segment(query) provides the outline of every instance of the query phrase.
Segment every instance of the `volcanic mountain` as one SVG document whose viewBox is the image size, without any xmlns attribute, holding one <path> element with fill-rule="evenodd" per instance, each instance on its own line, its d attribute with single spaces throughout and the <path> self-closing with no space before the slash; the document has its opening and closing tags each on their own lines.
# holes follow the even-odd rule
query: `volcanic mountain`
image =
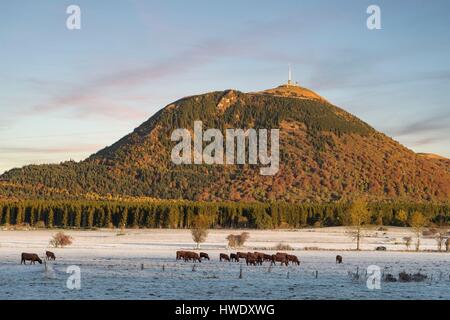
<svg viewBox="0 0 450 320">
<path fill-rule="evenodd" d="M 295 85 L 283 85 L 263 92 L 244 93 L 234 90 L 219 91 L 183 98 L 170 104 L 158 112 L 131 133 L 81 162 L 68 162 L 46 165 L 33 165 L 11 170 L 1 176 L 3 196 L 27 197 L 60 196 L 65 197 L 89 194 L 219 201 L 223 200 L 270 201 L 275 200 L 291 202 L 314 201 L 335 201 L 365 194 L 373 200 L 401 200 L 419 202 L 448 200 L 450 195 L 450 160 L 443 158 L 432 158 L 418 155 L 312 91 Z M 274 176 L 264 176 L 259 173 L 260 165 L 209 165 L 205 164 L 175 165 L 171 160 L 171 151 L 176 142 L 171 141 L 171 134 L 176 127 L 193 131 L 194 121 L 202 121 L 204 128 L 216 128 L 224 132 L 228 128 L 280 128 L 280 169 Z"/>
</svg>

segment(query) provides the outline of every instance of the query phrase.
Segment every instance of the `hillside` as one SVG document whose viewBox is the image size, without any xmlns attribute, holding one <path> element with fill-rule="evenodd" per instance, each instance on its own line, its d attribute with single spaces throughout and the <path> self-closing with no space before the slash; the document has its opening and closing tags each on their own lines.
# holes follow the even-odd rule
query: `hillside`
<svg viewBox="0 0 450 320">
<path fill-rule="evenodd" d="M 398 199 L 417 202 L 426 201 L 447 201 L 450 195 L 450 161 L 431 159 L 416 154 L 342 109 L 333 105 L 312 91 L 301 87 L 284 85 L 277 88 L 255 93 L 244 93 L 233 90 L 219 91 L 184 98 L 170 104 L 150 118 L 131 133 L 83 161 L 49 165 L 34 165 L 8 171 L 0 179 L 17 186 L 36 186 L 40 192 L 28 187 L 20 190 L 22 196 L 42 197 L 48 194 L 45 190 L 63 190 L 73 195 L 91 193 L 101 195 L 145 196 L 166 199 L 253 201 L 277 200 L 291 202 L 314 201 L 334 201 L 364 194 L 375 200 Z M 202 120 L 204 129 L 216 128 L 224 132 L 226 128 L 280 128 L 280 171 L 274 176 L 260 176 L 258 165 L 174 165 L 170 158 L 171 149 L 176 143 L 169 139 L 174 128 L 186 128 L 191 131 L 195 120 Z M 13 196 L 14 192 L 9 191 L 8 196 Z M 0 193 L 6 194 L 2 186 Z"/>
</svg>

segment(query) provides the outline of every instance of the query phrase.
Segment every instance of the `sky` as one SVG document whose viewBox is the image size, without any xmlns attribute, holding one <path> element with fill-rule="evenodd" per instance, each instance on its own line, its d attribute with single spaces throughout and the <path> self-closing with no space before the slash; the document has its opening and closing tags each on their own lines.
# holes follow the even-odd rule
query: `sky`
<svg viewBox="0 0 450 320">
<path fill-rule="evenodd" d="M 235 89 L 245 92 L 258 91 L 274 87 L 286 82 L 288 65 L 292 66 L 293 79 L 303 86 L 313 90 L 416 152 L 428 152 L 450 157 L 450 1 L 401 0 L 397 1 L 360 0 L 348 1 L 250 0 L 242 1 L 181 0 L 177 1 L 99 0 L 93 1 L 17 0 L 0 3 L 0 174 L 9 169 L 29 164 L 52 163 L 68 160 L 81 160 L 121 138 L 165 106 L 182 97 L 216 90 Z M 81 8 L 81 30 L 71 30 L 66 27 L 67 7 L 74 4 Z M 368 5 L 379 5 L 381 12 L 381 29 L 369 30 L 366 25 Z"/>
</svg>

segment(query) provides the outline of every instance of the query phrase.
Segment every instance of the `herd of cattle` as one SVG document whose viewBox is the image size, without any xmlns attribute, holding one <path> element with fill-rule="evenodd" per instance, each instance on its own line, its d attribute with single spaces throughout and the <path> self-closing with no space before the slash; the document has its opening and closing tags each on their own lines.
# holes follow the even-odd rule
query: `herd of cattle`
<svg viewBox="0 0 450 320">
<path fill-rule="evenodd" d="M 275 265 L 277 261 L 282 265 L 288 266 L 289 263 L 299 265 L 301 264 L 297 256 L 279 252 L 275 254 L 267 254 L 259 252 L 238 252 L 229 254 L 219 253 L 219 261 L 234 262 L 238 262 L 242 259 L 245 260 L 246 264 L 255 266 L 264 264 L 262 262 L 270 262 L 271 265 Z M 183 260 L 186 262 L 190 261 L 197 262 L 202 262 L 202 259 L 211 260 L 208 254 L 204 252 L 197 253 L 192 251 L 176 251 L 176 260 Z M 26 264 L 26 261 L 30 261 L 30 264 L 35 264 L 35 262 L 42 264 L 42 261 L 36 253 L 21 253 L 21 263 Z M 47 260 L 55 260 L 56 256 L 53 252 L 47 251 L 45 253 Z M 336 257 L 336 263 L 342 263 L 342 256 L 338 255 Z"/>
<path fill-rule="evenodd" d="M 275 254 L 267 254 L 259 252 L 239 252 L 235 253 L 231 253 L 230 255 L 223 253 L 219 253 L 219 260 L 229 262 L 238 262 L 242 259 L 245 260 L 246 264 L 255 266 L 257 265 L 261 265 L 265 262 L 270 262 L 271 266 L 277 263 L 275 262 L 280 262 L 280 264 L 286 266 L 290 263 L 294 265 L 300 265 L 300 262 L 297 256 L 285 253 L 279 252 Z M 190 251 L 176 251 L 176 259 L 179 260 L 198 262 L 202 262 L 202 259 L 209 260 L 211 259 L 207 253 L 203 252 L 198 253 Z M 338 264 L 342 262 L 342 256 L 339 262 L 336 260 Z"/>
</svg>

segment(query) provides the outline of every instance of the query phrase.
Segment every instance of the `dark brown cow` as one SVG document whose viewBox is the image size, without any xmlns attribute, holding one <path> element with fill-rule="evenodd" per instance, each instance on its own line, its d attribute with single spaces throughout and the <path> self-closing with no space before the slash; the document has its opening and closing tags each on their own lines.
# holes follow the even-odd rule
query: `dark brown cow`
<svg viewBox="0 0 450 320">
<path fill-rule="evenodd" d="M 257 258 L 259 260 L 264 261 L 264 253 L 258 252 L 254 252 L 254 254 Z"/>
<path fill-rule="evenodd" d="M 237 254 L 231 253 L 230 256 L 230 260 L 232 261 L 239 262 L 239 258 Z"/>
<path fill-rule="evenodd" d="M 341 255 L 337 255 L 336 258 L 336 264 L 341 264 L 342 262 L 342 256 Z"/>
<path fill-rule="evenodd" d="M 277 254 L 279 253 L 272 255 L 272 259 L 271 264 L 276 264 L 276 262 L 281 262 L 281 265 L 286 264 L 284 265 L 288 266 L 288 262 L 287 255 L 285 254 Z"/>
<path fill-rule="evenodd" d="M 276 255 L 281 256 L 287 256 L 288 254 L 287 253 L 277 252 Z"/>
<path fill-rule="evenodd" d="M 243 258 L 244 260 L 247 256 L 247 254 L 242 252 L 237 252 L 238 259 L 239 258 Z"/>
<path fill-rule="evenodd" d="M 210 258 L 209 255 L 207 253 L 201 252 L 200 253 L 200 258 L 203 258 L 208 260 L 209 262 Z"/>
<path fill-rule="evenodd" d="M 54 253 L 49 251 L 47 251 L 45 252 L 46 256 L 46 259 L 49 260 L 56 260 L 56 257 Z"/>
<path fill-rule="evenodd" d="M 185 258 L 185 253 L 188 251 L 176 251 L 176 260 L 181 260 Z"/>
<path fill-rule="evenodd" d="M 287 258 L 287 260 L 293 264 L 301 265 L 300 264 L 300 262 L 297 256 L 293 255 L 289 255 L 288 253 Z"/>
<path fill-rule="evenodd" d="M 252 257 L 257 261 L 255 262 L 259 265 L 263 265 L 262 264 L 264 260 L 263 258 L 264 254 L 259 252 L 255 252 L 253 253 L 249 252 L 248 255 L 254 256 Z"/>
<path fill-rule="evenodd" d="M 257 259 L 254 255 L 248 254 L 247 253 L 246 259 L 245 257 L 246 263 L 247 265 L 251 265 L 256 266 L 258 262 L 257 263 Z"/>
<path fill-rule="evenodd" d="M 21 256 L 21 264 L 26 264 L 26 261 L 30 261 L 30 264 L 35 264 L 36 261 L 42 264 L 42 261 L 37 254 L 33 253 L 22 253 Z"/>
<path fill-rule="evenodd" d="M 263 260 L 266 261 L 270 261 L 268 262 L 272 261 L 272 255 L 266 254 L 263 255 Z"/>
<path fill-rule="evenodd" d="M 195 252 L 191 252 L 187 251 L 189 252 L 185 252 L 184 257 L 184 261 L 186 262 L 192 260 L 194 262 L 196 261 L 201 262 L 200 255 Z"/>
<path fill-rule="evenodd" d="M 227 254 L 221 253 L 220 254 L 219 258 L 221 262 L 223 260 L 230 262 L 230 258 Z"/>
</svg>

